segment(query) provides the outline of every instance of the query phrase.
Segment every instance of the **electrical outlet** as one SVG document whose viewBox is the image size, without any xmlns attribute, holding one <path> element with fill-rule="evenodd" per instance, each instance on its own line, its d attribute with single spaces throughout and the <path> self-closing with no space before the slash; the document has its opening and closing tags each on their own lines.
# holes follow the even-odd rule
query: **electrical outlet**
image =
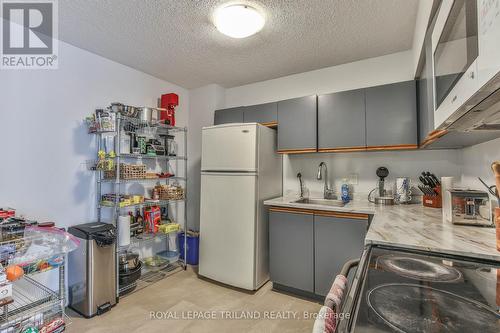
<svg viewBox="0 0 500 333">
<path fill-rule="evenodd" d="M 349 184 L 353 185 L 357 185 L 358 183 L 358 174 L 351 174 L 348 176 L 348 180 Z"/>
</svg>

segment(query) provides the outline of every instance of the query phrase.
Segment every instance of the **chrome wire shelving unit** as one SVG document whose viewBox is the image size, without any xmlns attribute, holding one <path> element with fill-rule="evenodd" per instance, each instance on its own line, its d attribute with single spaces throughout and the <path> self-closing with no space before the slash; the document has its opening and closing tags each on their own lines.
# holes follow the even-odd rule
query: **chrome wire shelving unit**
<svg viewBox="0 0 500 333">
<path fill-rule="evenodd" d="M 105 147 L 104 137 L 114 136 L 114 156 L 112 156 L 112 165 L 116 170 L 114 178 L 104 178 L 104 170 L 94 169 L 97 174 L 96 180 L 97 212 L 98 221 L 106 222 L 103 216 L 104 210 L 111 211 L 110 221 L 116 226 L 118 236 L 121 223 L 117 223 L 119 215 L 127 212 L 154 206 L 166 207 L 170 216 L 171 209 L 176 208 L 183 204 L 182 224 L 179 220 L 180 216 L 176 216 L 176 222 L 181 224 L 183 230 L 187 231 L 187 133 L 187 127 L 172 126 L 156 122 L 149 122 L 115 113 L 112 119 L 114 124 L 108 122 L 104 130 L 89 126 L 89 133 L 97 136 L 97 151 L 103 151 Z M 163 242 L 167 244 L 169 234 L 159 232 L 152 234 L 144 234 L 140 237 L 131 237 L 130 245 L 123 247 L 117 246 L 116 256 L 117 278 L 116 284 L 117 288 L 116 293 L 117 298 L 127 295 L 134 291 L 138 291 L 179 271 L 186 269 L 186 264 L 184 260 L 180 259 L 156 270 L 143 265 L 141 276 L 136 282 L 120 287 L 119 282 L 119 253 L 125 250 L 139 249 Z M 175 155 L 168 155 L 167 146 L 165 155 L 126 153 L 121 153 L 122 136 L 131 133 L 157 138 L 164 136 L 173 136 L 178 148 Z M 145 187 L 160 184 L 171 185 L 174 181 L 183 187 L 184 195 L 182 199 L 166 200 L 147 200 L 143 202 L 126 205 L 120 205 L 120 195 L 128 192 L 127 187 L 137 184 Z M 169 172 L 174 171 L 172 176 L 164 177 L 152 177 L 129 179 L 121 178 L 118 166 L 125 161 L 129 163 L 155 163 L 161 167 L 161 172 Z M 115 194 L 114 202 L 102 202 L 103 187 L 111 187 L 111 191 L 105 194 Z M 184 254 L 183 258 L 187 258 L 187 237 L 184 237 Z M 95 165 L 97 161 L 87 161 L 87 167 Z M 182 153 L 178 150 L 182 142 Z"/>
<path fill-rule="evenodd" d="M 18 279 L 12 282 L 12 296 L 0 300 L 0 332 L 17 332 L 26 327 L 35 327 L 39 329 L 53 319 L 59 318 L 64 321 L 62 328 L 67 326 L 70 322 L 65 313 L 65 253 L 60 253 L 56 249 L 56 244 L 46 239 L 43 235 L 24 237 L 19 234 L 16 238 L 0 241 L 1 254 L 0 259 L 3 265 L 17 265 L 23 268 L 24 275 Z M 55 291 L 38 281 L 35 276 L 53 270 L 58 270 L 58 290 Z M 54 266 L 47 263 L 55 261 L 59 262 Z"/>
</svg>

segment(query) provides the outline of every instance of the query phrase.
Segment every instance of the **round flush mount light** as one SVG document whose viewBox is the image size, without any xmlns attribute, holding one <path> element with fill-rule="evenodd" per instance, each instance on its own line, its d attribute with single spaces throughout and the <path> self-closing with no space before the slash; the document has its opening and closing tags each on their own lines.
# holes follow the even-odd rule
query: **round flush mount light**
<svg viewBox="0 0 500 333">
<path fill-rule="evenodd" d="M 222 33 L 233 38 L 244 38 L 252 35 L 258 32 L 263 28 L 265 21 L 264 16 L 255 9 L 247 5 L 241 5 L 231 5 L 219 8 L 215 13 L 214 22 L 217 29 Z"/>
</svg>

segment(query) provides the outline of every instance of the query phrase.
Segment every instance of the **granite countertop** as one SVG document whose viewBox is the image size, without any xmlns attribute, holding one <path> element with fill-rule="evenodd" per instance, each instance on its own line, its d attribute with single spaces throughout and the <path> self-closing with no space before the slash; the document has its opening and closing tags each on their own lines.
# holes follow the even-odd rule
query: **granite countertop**
<svg viewBox="0 0 500 333">
<path fill-rule="evenodd" d="M 315 210 L 360 213 L 374 215 L 365 239 L 365 244 L 380 244 L 472 257 L 500 261 L 500 252 L 496 250 L 496 235 L 495 228 L 488 228 L 472 226 L 461 226 L 442 221 L 441 209 L 428 208 L 418 204 L 387 206 L 377 206 L 365 200 L 352 201 L 343 207 L 294 203 L 295 198 L 280 197 L 264 201 L 264 205 Z"/>
</svg>

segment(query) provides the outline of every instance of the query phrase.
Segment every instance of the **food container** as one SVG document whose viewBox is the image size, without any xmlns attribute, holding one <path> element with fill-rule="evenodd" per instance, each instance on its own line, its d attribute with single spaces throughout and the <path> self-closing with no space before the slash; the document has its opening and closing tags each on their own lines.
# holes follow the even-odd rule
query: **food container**
<svg viewBox="0 0 500 333">
<path fill-rule="evenodd" d="M 158 252 L 157 255 L 165 259 L 170 263 L 174 263 L 178 261 L 180 255 L 178 251 L 160 251 L 162 252 Z"/>
<path fill-rule="evenodd" d="M 149 269 L 154 271 L 158 271 L 167 267 L 169 262 L 169 261 L 157 255 L 155 256 L 144 259 L 144 263 Z"/>
</svg>

